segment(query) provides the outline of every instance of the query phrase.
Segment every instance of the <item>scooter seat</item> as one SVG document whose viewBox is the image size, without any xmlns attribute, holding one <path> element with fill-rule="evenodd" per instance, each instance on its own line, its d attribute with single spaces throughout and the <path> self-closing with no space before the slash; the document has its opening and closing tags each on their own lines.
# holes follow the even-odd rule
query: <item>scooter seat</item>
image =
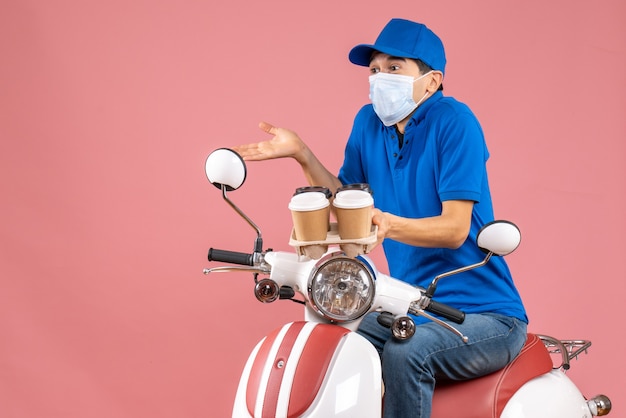
<svg viewBox="0 0 626 418">
<path fill-rule="evenodd" d="M 526 342 L 518 356 L 504 368 L 498 371 L 480 378 L 459 382 L 437 384 L 434 394 L 432 412 L 433 418 L 498 418 L 509 400 L 521 386 L 533 378 L 548 372 L 553 368 L 552 360 L 542 341 L 537 335 L 529 333 Z"/>
</svg>

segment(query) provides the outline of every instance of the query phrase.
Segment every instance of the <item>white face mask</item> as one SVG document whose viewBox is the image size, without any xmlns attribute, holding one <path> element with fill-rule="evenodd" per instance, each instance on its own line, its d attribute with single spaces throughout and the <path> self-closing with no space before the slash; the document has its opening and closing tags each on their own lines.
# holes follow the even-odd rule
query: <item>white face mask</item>
<svg viewBox="0 0 626 418">
<path fill-rule="evenodd" d="M 410 76 L 395 74 L 384 73 L 380 72 L 369 77 L 370 87 L 370 99 L 373 105 L 374 110 L 385 126 L 390 126 L 395 124 L 407 117 L 427 96 L 428 92 L 416 103 L 413 98 L 413 84 L 430 73 L 431 71 L 416 78 Z"/>
</svg>

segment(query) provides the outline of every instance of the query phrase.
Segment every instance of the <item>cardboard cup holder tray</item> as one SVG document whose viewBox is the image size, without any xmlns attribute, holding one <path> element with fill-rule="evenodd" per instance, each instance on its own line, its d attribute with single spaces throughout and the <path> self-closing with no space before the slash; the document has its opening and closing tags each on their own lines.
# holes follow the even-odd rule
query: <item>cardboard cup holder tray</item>
<svg viewBox="0 0 626 418">
<path fill-rule="evenodd" d="M 319 241 L 300 241 L 295 238 L 295 230 L 292 229 L 289 245 L 295 248 L 298 255 L 305 255 L 313 259 L 318 259 L 327 252 L 329 246 L 339 246 L 349 257 L 353 257 L 370 252 L 377 240 L 377 225 L 372 225 L 369 236 L 357 239 L 340 239 L 336 222 L 331 222 L 330 227 L 325 240 Z"/>
</svg>

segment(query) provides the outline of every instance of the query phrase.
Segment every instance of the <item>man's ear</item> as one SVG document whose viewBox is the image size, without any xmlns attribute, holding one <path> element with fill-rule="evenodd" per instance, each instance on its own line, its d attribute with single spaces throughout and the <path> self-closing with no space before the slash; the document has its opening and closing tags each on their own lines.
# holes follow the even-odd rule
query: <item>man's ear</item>
<svg viewBox="0 0 626 418">
<path fill-rule="evenodd" d="M 433 71 L 430 78 L 426 88 L 429 93 L 433 93 L 436 92 L 443 81 L 443 73 L 439 71 Z"/>
</svg>

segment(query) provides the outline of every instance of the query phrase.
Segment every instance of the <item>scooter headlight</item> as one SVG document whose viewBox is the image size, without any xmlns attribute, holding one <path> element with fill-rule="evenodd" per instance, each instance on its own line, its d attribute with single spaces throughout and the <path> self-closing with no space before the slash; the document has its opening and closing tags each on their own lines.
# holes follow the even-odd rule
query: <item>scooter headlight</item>
<svg viewBox="0 0 626 418">
<path fill-rule="evenodd" d="M 316 266 L 310 277 L 308 291 L 310 300 L 314 309 L 321 315 L 334 322 L 343 322 L 355 320 L 368 312 L 373 302 L 375 290 L 375 284 L 373 274 L 365 263 L 357 259 L 335 254 L 321 260 Z"/>
</svg>

